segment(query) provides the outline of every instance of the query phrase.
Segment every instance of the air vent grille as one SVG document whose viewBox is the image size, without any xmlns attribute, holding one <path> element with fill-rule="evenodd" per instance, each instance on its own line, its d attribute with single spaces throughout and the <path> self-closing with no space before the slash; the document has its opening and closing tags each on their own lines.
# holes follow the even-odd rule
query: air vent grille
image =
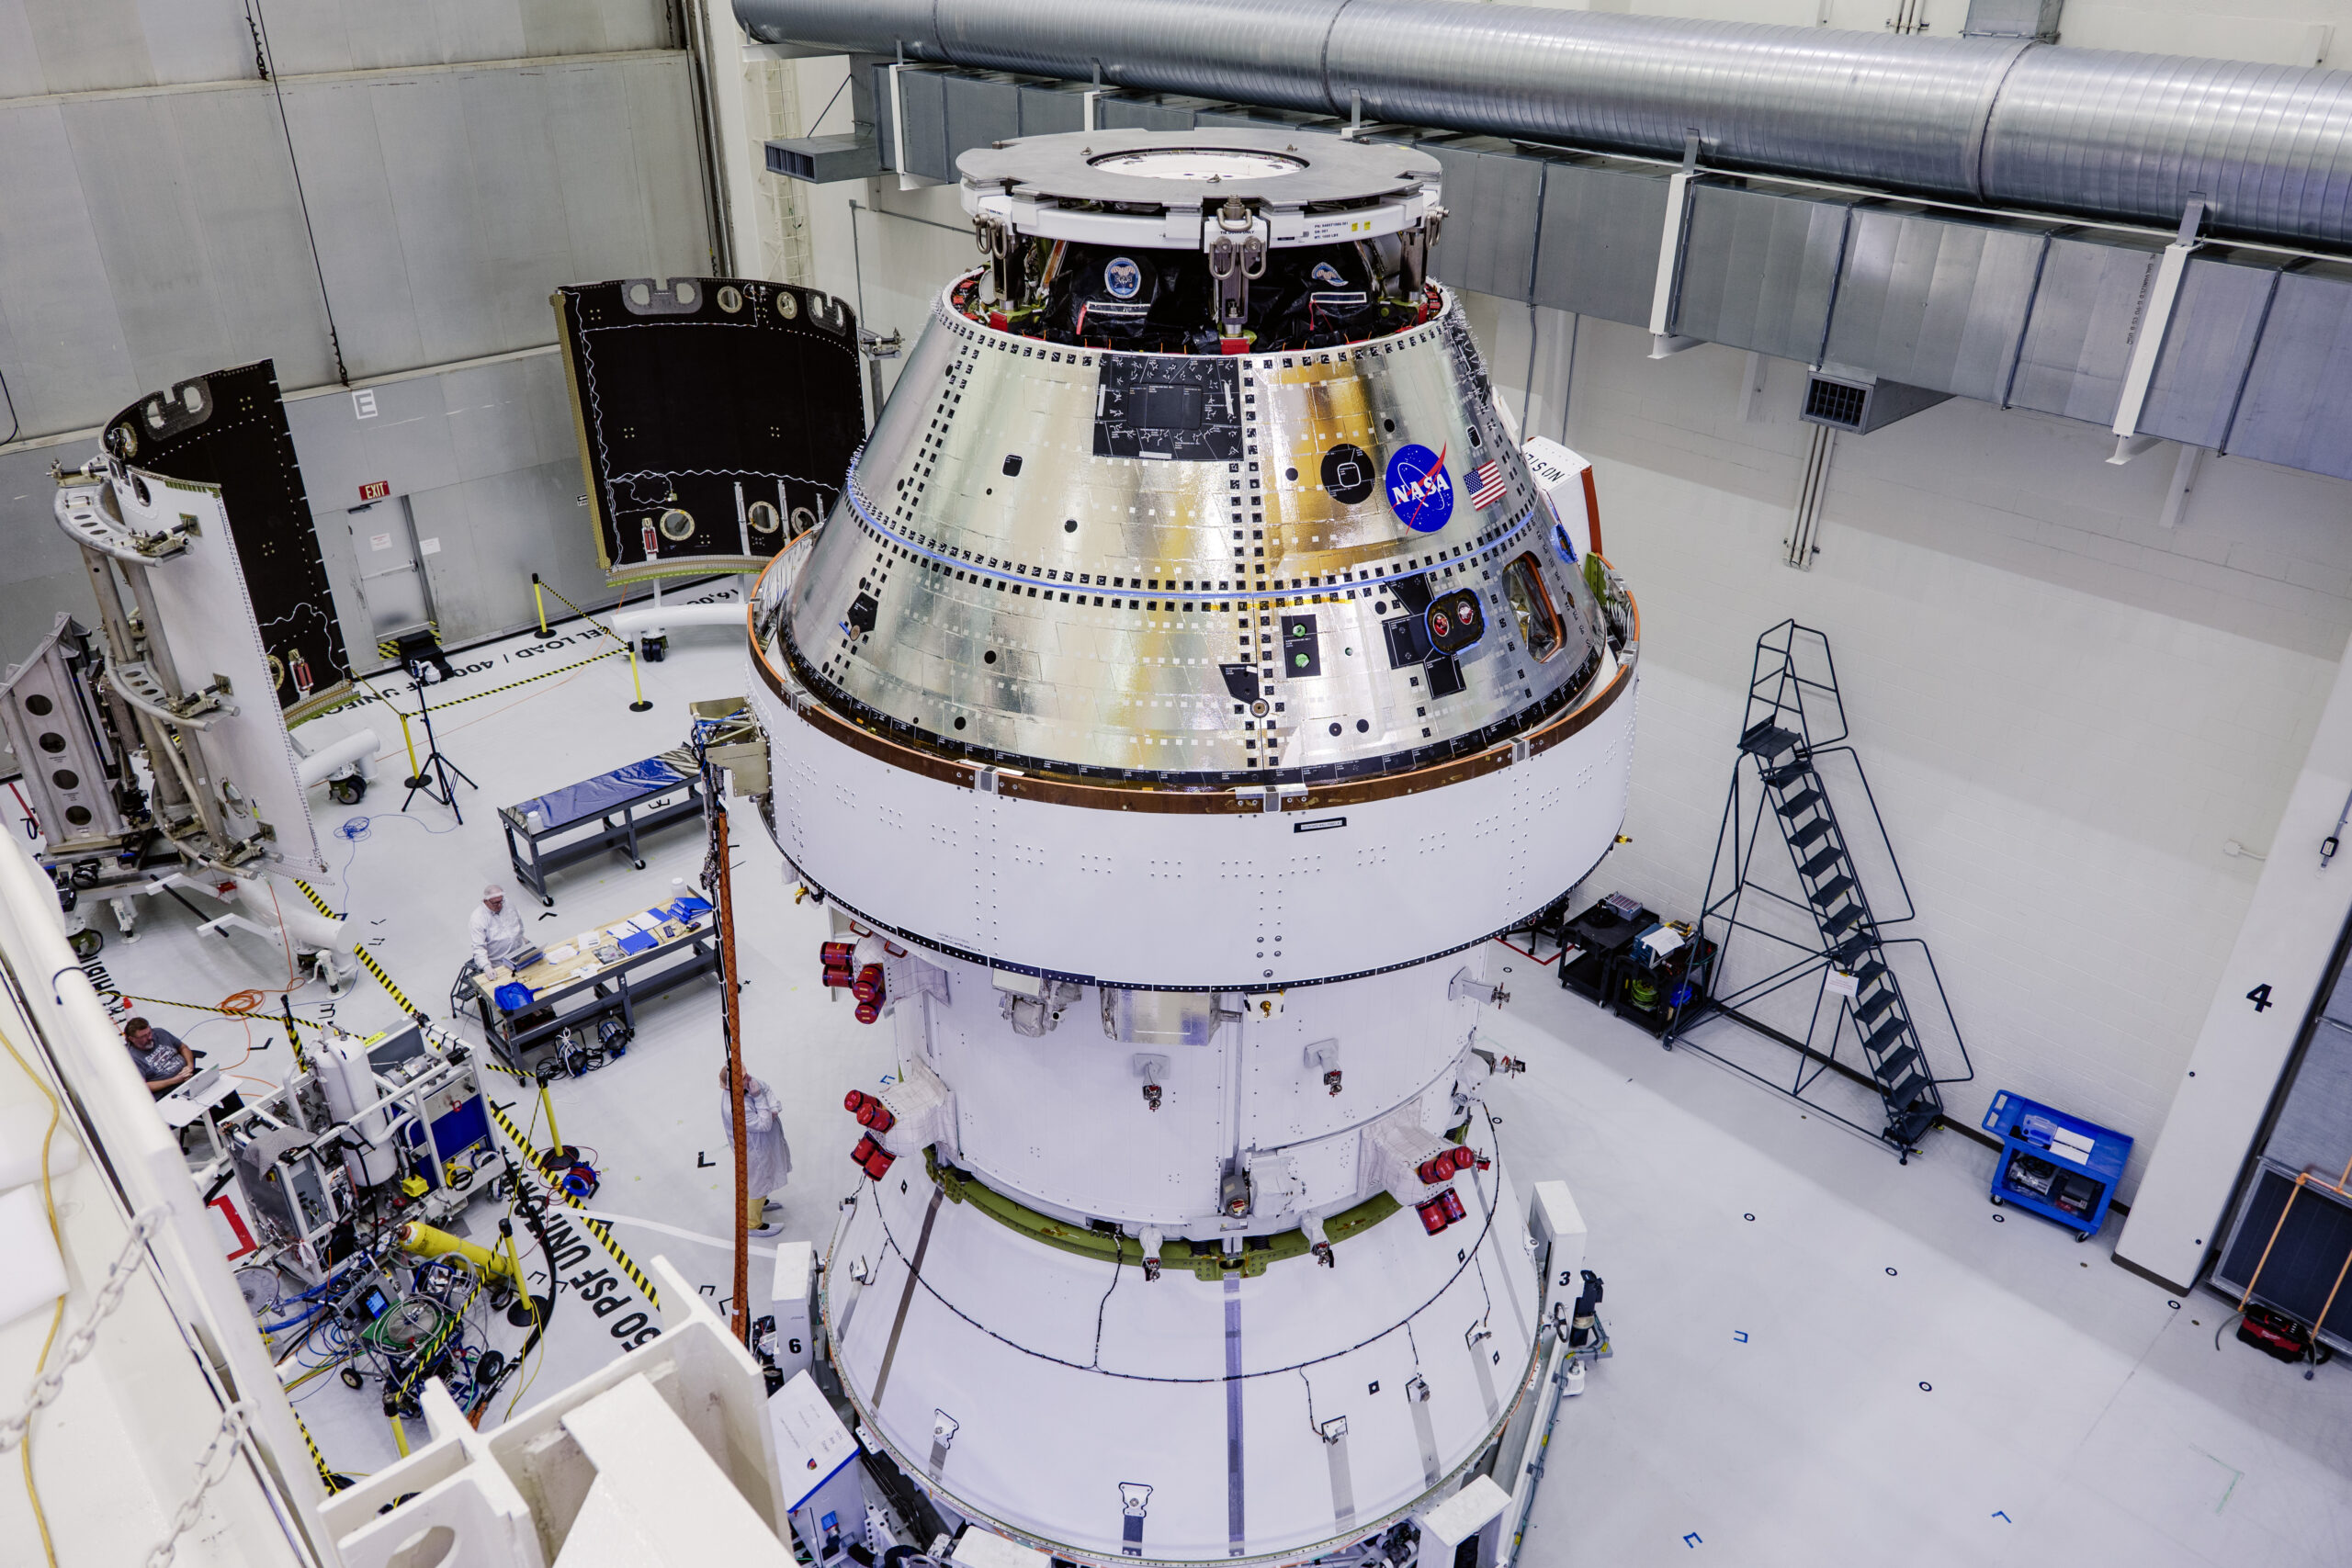
<svg viewBox="0 0 2352 1568">
<path fill-rule="evenodd" d="M 1805 420 L 1851 431 L 1861 431 L 1869 400 L 1869 389 L 1825 379 L 1816 377 L 1809 380 L 1804 414 Z"/>
</svg>

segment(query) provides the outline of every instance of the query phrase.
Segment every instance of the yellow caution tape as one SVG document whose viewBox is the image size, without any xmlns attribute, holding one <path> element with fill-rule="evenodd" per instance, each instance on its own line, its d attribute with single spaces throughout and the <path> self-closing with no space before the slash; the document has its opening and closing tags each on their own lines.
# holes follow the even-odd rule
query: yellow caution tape
<svg viewBox="0 0 2352 1568">
<path fill-rule="evenodd" d="M 331 1495 L 343 1489 L 343 1484 L 329 1468 L 301 1416 L 298 1409 L 293 1409 L 289 1401 L 289 1407 L 294 1415 L 299 1429 L 326 1490 Z"/>
<path fill-rule="evenodd" d="M 524 1156 L 533 1171 L 539 1174 L 543 1185 L 572 1209 L 583 1212 L 581 1225 L 598 1241 L 628 1280 L 643 1293 L 649 1304 L 658 1309 L 660 1303 L 654 1287 L 612 1235 L 609 1224 L 585 1214 L 585 1205 L 559 1184 L 548 1179 L 537 1153 L 525 1135 L 505 1112 L 485 1096 L 485 1103 L 499 1128 Z"/>
<path fill-rule="evenodd" d="M 436 706 L 445 708 L 498 694 L 629 651 L 624 645 L 498 686 L 436 703 Z M 404 720 L 416 716 L 402 710 L 388 697 L 377 693 L 376 699 L 395 716 Z M 350 712 L 363 705 L 354 701 L 309 716 L 321 717 L 327 714 Z"/>
<path fill-rule="evenodd" d="M 404 1013 L 412 1016 L 420 1010 L 401 989 L 364 945 L 355 945 L 353 952 L 355 955 Z"/>
<path fill-rule="evenodd" d="M 295 878 L 295 886 L 320 914 L 330 920 L 342 919 L 343 916 L 332 908 L 320 894 L 306 882 Z"/>
</svg>

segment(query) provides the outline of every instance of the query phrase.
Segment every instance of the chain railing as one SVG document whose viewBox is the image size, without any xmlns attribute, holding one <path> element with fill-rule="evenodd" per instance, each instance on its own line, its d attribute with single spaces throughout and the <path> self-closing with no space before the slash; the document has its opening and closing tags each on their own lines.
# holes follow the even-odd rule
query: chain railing
<svg viewBox="0 0 2352 1568">
<path fill-rule="evenodd" d="M 143 1568 L 168 1568 L 175 1558 L 179 1539 L 193 1526 L 201 1512 L 205 1495 L 227 1475 L 246 1438 L 246 1422 L 252 1406 L 243 1400 L 225 1408 L 214 1436 L 197 1461 L 197 1483 L 176 1509 L 164 1540 L 148 1552 Z"/>
<path fill-rule="evenodd" d="M 0 1454 L 12 1450 L 24 1443 L 34 1417 L 61 1393 L 67 1371 L 94 1349 L 101 1324 L 119 1304 L 150 1240 L 164 1224 L 168 1215 L 160 1206 L 143 1212 L 135 1218 L 122 1250 L 110 1265 L 85 1321 L 69 1337 L 56 1366 L 35 1379 L 28 1400 L 17 1414 L 0 1421 Z"/>
</svg>

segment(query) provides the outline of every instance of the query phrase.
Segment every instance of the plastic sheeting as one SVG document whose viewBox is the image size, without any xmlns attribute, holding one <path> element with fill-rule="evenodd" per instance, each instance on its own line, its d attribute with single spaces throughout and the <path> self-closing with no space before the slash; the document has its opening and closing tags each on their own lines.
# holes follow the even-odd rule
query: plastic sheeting
<svg viewBox="0 0 2352 1568">
<path fill-rule="evenodd" d="M 517 821 L 526 821 L 535 809 L 542 818 L 541 833 L 594 818 L 684 784 L 688 778 L 659 757 L 650 757 L 509 807 L 505 810 Z"/>
</svg>

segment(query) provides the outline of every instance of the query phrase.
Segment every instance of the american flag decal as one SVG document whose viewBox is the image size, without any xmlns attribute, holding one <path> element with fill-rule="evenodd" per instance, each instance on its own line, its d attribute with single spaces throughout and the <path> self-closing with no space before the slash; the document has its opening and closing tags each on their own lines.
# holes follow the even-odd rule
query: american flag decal
<svg viewBox="0 0 2352 1568">
<path fill-rule="evenodd" d="M 1485 508 L 1503 498 L 1506 489 L 1506 481 L 1498 461 L 1489 460 L 1475 471 L 1476 488 L 1468 502 L 1473 508 Z"/>
</svg>

